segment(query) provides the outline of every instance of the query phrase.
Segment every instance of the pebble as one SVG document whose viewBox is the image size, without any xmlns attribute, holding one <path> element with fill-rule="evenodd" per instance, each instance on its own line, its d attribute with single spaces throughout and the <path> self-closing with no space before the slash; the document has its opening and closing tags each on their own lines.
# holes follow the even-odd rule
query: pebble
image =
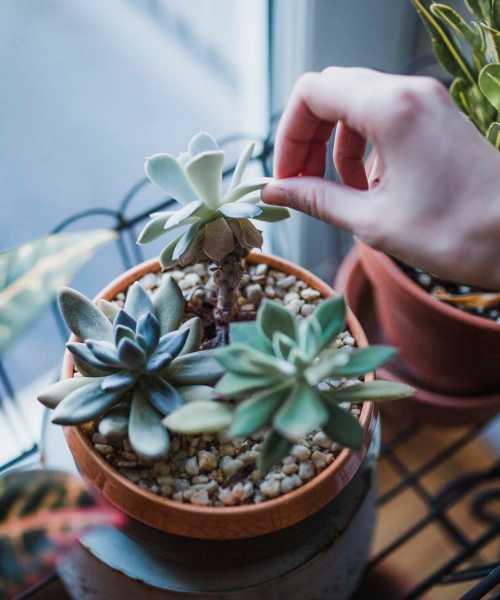
<svg viewBox="0 0 500 600">
<path fill-rule="evenodd" d="M 292 464 L 284 464 L 281 469 L 282 473 L 286 475 L 291 475 L 295 473 L 299 470 L 299 466 L 295 463 L 290 463 Z"/>
<path fill-rule="evenodd" d="M 330 439 L 324 432 L 320 431 L 313 436 L 313 444 L 320 446 L 322 448 L 330 448 L 332 443 Z"/>
<path fill-rule="evenodd" d="M 308 304 L 304 304 L 301 308 L 300 314 L 305 317 L 307 317 L 311 315 L 314 311 L 315 309 L 314 305 Z"/>
<path fill-rule="evenodd" d="M 291 450 L 291 455 L 295 457 L 300 461 L 304 461 L 308 459 L 311 455 L 311 451 L 309 449 L 302 445 L 294 445 Z"/>
<path fill-rule="evenodd" d="M 246 296 L 250 302 L 255 305 L 259 304 L 263 296 L 263 292 L 262 288 L 260 284 L 253 284 L 246 287 L 245 292 Z"/>
<path fill-rule="evenodd" d="M 188 459 L 185 463 L 184 470 L 185 468 L 186 474 L 187 473 L 192 476 L 195 476 L 199 474 L 199 467 L 197 458 L 194 455 L 193 457 Z"/>
<path fill-rule="evenodd" d="M 201 489 L 192 494 L 189 499 L 192 504 L 205 506 L 209 504 L 210 502 L 209 496 L 207 490 L 205 489 Z"/>
<path fill-rule="evenodd" d="M 289 275 L 284 277 L 283 277 L 277 281 L 277 286 L 282 289 L 286 290 L 296 283 L 296 277 L 293 275 Z"/>
<path fill-rule="evenodd" d="M 233 476 L 244 467 L 244 462 L 239 459 L 233 459 L 230 457 L 223 457 L 220 463 L 220 466 L 225 475 L 229 477 Z"/>
<path fill-rule="evenodd" d="M 297 487 L 301 485 L 302 482 L 300 477 L 296 475 L 292 475 L 284 478 L 280 484 L 280 489 L 282 494 L 288 493 Z"/>
<path fill-rule="evenodd" d="M 300 296 L 306 301 L 310 301 L 319 299 L 321 296 L 320 292 L 314 289 L 309 287 L 302 290 L 301 289 Z"/>
<path fill-rule="evenodd" d="M 309 461 L 305 461 L 307 462 L 301 462 L 299 466 L 298 476 L 299 476 L 301 480 L 308 480 L 312 478 L 315 474 L 315 469 L 313 463 Z"/>
<path fill-rule="evenodd" d="M 280 484 L 278 480 L 265 480 L 260 484 L 259 488 L 262 495 L 269 498 L 273 498 L 278 496 L 280 492 Z"/>
<path fill-rule="evenodd" d="M 303 301 L 298 299 L 293 300 L 287 304 L 287 308 L 295 315 L 299 314 L 300 311 L 303 305 Z"/>
<path fill-rule="evenodd" d="M 316 450 L 317 451 L 314 451 L 311 457 L 311 460 L 315 467 L 319 470 L 324 469 L 327 464 L 327 459 L 325 455 L 321 452 Z"/>
<path fill-rule="evenodd" d="M 204 450 L 198 451 L 198 463 L 200 471 L 208 472 L 214 470 L 217 466 L 217 458 L 212 452 Z"/>
<path fill-rule="evenodd" d="M 95 443 L 94 446 L 97 451 L 98 452 L 103 455 L 108 455 L 112 453 L 113 453 L 113 447 L 109 445 L 100 443 Z"/>
<path fill-rule="evenodd" d="M 183 291 L 196 286 L 200 284 L 201 280 L 200 276 L 196 273 L 187 273 L 179 282 L 179 286 Z"/>
<path fill-rule="evenodd" d="M 270 285 L 267 285 L 264 291 L 267 298 L 274 299 L 276 296 L 276 291 L 274 287 Z"/>
</svg>

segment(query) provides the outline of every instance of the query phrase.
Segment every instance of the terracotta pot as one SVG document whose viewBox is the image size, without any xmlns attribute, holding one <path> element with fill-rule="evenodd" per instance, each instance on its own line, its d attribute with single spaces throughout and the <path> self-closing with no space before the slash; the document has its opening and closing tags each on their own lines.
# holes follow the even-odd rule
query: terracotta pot
<svg viewBox="0 0 500 600">
<path fill-rule="evenodd" d="M 360 420 L 365 436 L 363 448 L 358 451 L 344 449 L 332 464 L 306 484 L 285 495 L 259 504 L 235 507 L 204 507 L 172 501 L 140 488 L 109 465 L 94 449 L 87 437 L 76 427 L 65 427 L 65 436 L 76 463 L 83 476 L 103 493 L 105 498 L 128 515 L 147 525 L 168 533 L 193 538 L 215 540 L 249 538 L 277 531 L 291 526 L 318 512 L 335 498 L 347 485 L 358 470 L 365 457 L 371 442 L 376 423 L 376 413 L 372 404 L 366 402 L 362 407 Z M 297 276 L 326 297 L 333 295 L 332 288 L 305 270 L 279 258 L 256 253 L 250 255 L 247 260 L 251 264 L 264 263 L 280 271 Z M 98 294 L 97 298 L 112 299 L 116 294 L 127 290 L 132 283 L 147 273 L 159 271 L 159 264 L 155 259 L 141 264 L 123 274 Z M 360 348 L 367 345 L 366 338 L 355 316 L 349 311 L 347 319 L 348 327 Z M 65 352 L 62 378 L 73 377 L 73 365 L 70 353 Z"/>
<path fill-rule="evenodd" d="M 463 395 L 474 395 L 500 391 L 500 324 L 487 319 L 472 315 L 435 299 L 410 279 L 391 258 L 371 248 L 362 242 L 357 242 L 357 248 L 364 270 L 374 288 L 376 313 L 384 338 L 397 347 L 399 352 L 399 360 L 403 373 L 430 391 L 446 394 Z"/>
</svg>

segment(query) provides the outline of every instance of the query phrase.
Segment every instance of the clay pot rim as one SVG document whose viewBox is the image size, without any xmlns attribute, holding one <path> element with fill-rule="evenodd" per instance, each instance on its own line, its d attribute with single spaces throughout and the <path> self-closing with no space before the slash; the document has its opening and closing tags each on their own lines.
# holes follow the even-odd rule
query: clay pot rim
<svg viewBox="0 0 500 600">
<path fill-rule="evenodd" d="M 308 496 L 320 485 L 329 479 L 335 480 L 337 485 L 332 484 L 329 496 L 322 504 L 323 506 L 339 494 L 355 474 L 365 457 L 376 422 L 376 410 L 372 403 L 366 402 L 362 404 L 359 421 L 364 431 L 364 443 L 360 450 L 343 449 L 333 462 L 307 482 L 292 491 L 261 503 L 227 507 L 200 506 L 187 503 L 181 503 L 158 495 L 137 485 L 116 470 L 95 450 L 88 438 L 79 427 L 71 426 L 64 427 L 64 433 L 73 455 L 73 445 L 86 451 L 96 467 L 101 471 L 97 486 L 106 497 L 105 483 L 106 478 L 111 479 L 125 491 L 141 499 L 153 508 L 171 511 L 176 520 L 193 516 L 210 518 L 216 516 L 236 517 L 259 520 L 259 516 L 291 504 Z M 251 252 L 246 260 L 251 264 L 265 263 L 274 269 L 295 275 L 319 291 L 325 298 L 335 293 L 333 288 L 306 270 L 284 259 L 261 253 Z M 136 266 L 116 278 L 95 296 L 94 301 L 98 299 L 112 299 L 118 292 L 126 290 L 136 280 L 148 273 L 160 271 L 158 259 L 151 259 Z M 359 322 L 348 307 L 347 312 L 347 327 L 356 341 L 358 348 L 368 346 L 367 338 Z M 67 349 L 64 355 L 61 379 L 71 378 L 73 374 L 73 360 Z M 307 517 L 321 508 L 316 507 L 300 518 L 290 517 L 290 522 L 285 525 L 276 525 L 265 530 L 259 529 L 255 535 L 259 535 L 291 525 Z M 161 527 L 162 530 L 179 535 L 187 535 L 178 523 L 173 522 L 171 527 Z M 154 521 L 128 511 L 128 515 L 154 527 L 160 528 Z M 217 536 L 217 539 L 230 539 L 251 536 L 230 534 Z M 112 499 L 107 498 L 120 509 L 127 512 L 125 508 Z M 374 380 L 374 374 L 365 374 L 365 381 Z M 215 539 L 204 532 L 199 532 L 199 537 Z"/>
<path fill-rule="evenodd" d="M 451 318 L 464 321 L 472 326 L 498 332 L 500 329 L 500 324 L 484 317 L 473 315 L 437 299 L 420 287 L 407 275 L 401 269 L 391 257 L 371 247 L 357 238 L 356 243 L 363 247 L 364 250 L 375 254 L 378 260 L 383 263 L 385 270 L 388 271 L 393 278 L 398 280 L 399 284 L 410 295 L 416 296 L 423 303 Z"/>
</svg>

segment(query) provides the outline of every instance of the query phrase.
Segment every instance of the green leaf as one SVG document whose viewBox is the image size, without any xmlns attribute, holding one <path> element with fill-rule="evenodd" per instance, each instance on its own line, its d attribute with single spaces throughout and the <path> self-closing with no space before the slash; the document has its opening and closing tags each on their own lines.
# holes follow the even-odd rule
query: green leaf
<svg viewBox="0 0 500 600">
<path fill-rule="evenodd" d="M 252 217 L 257 220 L 265 222 L 275 222 L 283 220 L 289 218 L 291 215 L 290 210 L 284 207 L 264 205 L 259 203 L 257 207 L 261 208 L 261 213 L 256 216 Z"/>
<path fill-rule="evenodd" d="M 243 374 L 231 372 L 227 372 L 218 383 L 215 389 L 217 393 L 229 397 L 238 396 L 247 394 L 275 384 L 280 380 L 276 375 L 253 374 Z"/>
<path fill-rule="evenodd" d="M 308 319 L 316 319 L 320 326 L 322 332 L 318 341 L 318 350 L 320 350 L 334 341 L 337 335 L 345 329 L 346 313 L 346 308 L 345 299 L 341 296 L 335 295 L 328 299 L 321 302 Z"/>
<path fill-rule="evenodd" d="M 274 428 L 289 440 L 296 440 L 304 436 L 325 424 L 328 418 L 328 412 L 319 394 L 310 386 L 304 382 L 299 382 L 294 388 L 285 403 L 276 414 L 274 420 Z"/>
<path fill-rule="evenodd" d="M 480 72 L 478 81 L 481 92 L 482 92 L 493 106 L 498 110 L 500 110 L 500 64 L 488 64 Z"/>
<path fill-rule="evenodd" d="M 140 345 L 128 338 L 123 338 L 118 345 L 118 356 L 122 364 L 132 370 L 143 369 L 146 364 L 146 356 Z"/>
<path fill-rule="evenodd" d="M 87 491 L 82 480 L 69 474 L 51 470 L 18 470 L 4 475 L 0 482 L 0 547 L 1 551 L 0 572 L 0 598 L 13 598 L 30 588 L 53 571 L 56 563 L 78 539 L 82 533 L 97 526 L 109 525 L 119 527 L 124 525 L 124 517 L 112 507 L 101 504 Z"/>
<path fill-rule="evenodd" d="M 39 240 L 33 241 L 11 250 L 0 252 L 0 352 L 4 351 L 18 336 L 54 298 L 59 287 L 67 284 L 78 270 L 91 258 L 98 247 L 116 238 L 115 233 L 107 230 L 96 230 L 90 232 L 53 235 Z"/>
<path fill-rule="evenodd" d="M 307 318 L 300 322 L 298 330 L 298 345 L 304 355 L 309 359 L 314 358 L 322 347 L 321 343 L 322 333 L 321 327 L 317 319 L 313 318 Z"/>
<path fill-rule="evenodd" d="M 259 216 L 263 212 L 262 208 L 254 204 L 248 204 L 243 201 L 239 201 L 234 203 L 222 205 L 217 211 L 226 217 L 239 219 L 244 218 L 255 218 Z"/>
<path fill-rule="evenodd" d="M 491 23 L 495 28 L 500 29 L 500 0 L 491 0 L 491 11 L 490 9 L 491 15 Z"/>
<path fill-rule="evenodd" d="M 220 364 L 227 370 L 243 375 L 257 375 L 268 376 L 277 378 L 288 377 L 295 374 L 295 370 L 294 366 L 284 360 L 260 352 L 247 345 L 234 343 L 229 346 L 215 350 L 215 355 Z"/>
<path fill-rule="evenodd" d="M 197 223 L 189 226 L 186 231 L 179 239 L 176 245 L 171 258 L 175 261 L 179 260 L 189 249 L 197 237 L 200 227 L 201 226 Z"/>
<path fill-rule="evenodd" d="M 271 470 L 273 466 L 278 465 L 288 454 L 291 448 L 292 444 L 275 430 L 271 430 L 267 435 L 261 447 L 257 460 L 257 466 L 262 478 Z"/>
<path fill-rule="evenodd" d="M 63 287 L 59 292 L 59 305 L 65 321 L 70 330 L 79 338 L 83 340 L 91 339 L 95 340 L 112 341 L 113 339 L 112 326 L 110 322 L 92 301 L 79 292 L 70 288 Z"/>
<path fill-rule="evenodd" d="M 187 204 L 199 199 L 196 193 L 186 175 L 184 170 L 175 158 L 168 154 L 156 154 L 146 159 L 145 164 L 145 172 L 148 178 L 170 196 L 182 204 Z"/>
<path fill-rule="evenodd" d="M 120 309 L 118 305 L 114 303 L 108 301 L 104 299 L 98 299 L 96 303 L 98 308 L 108 319 L 112 324 Z"/>
<path fill-rule="evenodd" d="M 314 386 L 327 377 L 335 375 L 338 369 L 344 367 L 349 363 L 350 357 L 350 353 L 345 351 L 337 350 L 332 350 L 325 353 L 319 357 L 319 360 L 305 370 L 304 375 L 309 384 Z"/>
<path fill-rule="evenodd" d="M 260 330 L 255 321 L 249 322 L 234 322 L 230 324 L 230 337 L 231 343 L 241 343 L 250 346 L 256 350 L 269 354 L 272 350 L 270 342 Z"/>
<path fill-rule="evenodd" d="M 229 434 L 233 437 L 248 437 L 261 429 L 270 422 L 281 401 L 287 398 L 292 384 L 286 383 L 280 384 L 260 392 L 254 395 L 248 399 L 238 404 L 234 414 Z"/>
<path fill-rule="evenodd" d="M 272 181 L 272 178 L 266 177 L 262 177 L 258 178 L 252 179 L 238 185 L 232 189 L 227 194 L 224 199 L 223 204 L 227 204 L 236 202 L 240 198 L 258 190 L 261 190 L 264 186 Z"/>
<path fill-rule="evenodd" d="M 459 77 L 467 79 L 472 84 L 476 83 L 470 67 L 453 40 L 436 18 L 432 14 L 421 0 L 411 0 L 429 32 L 431 39 L 437 58 L 446 70 L 455 77 Z"/>
<path fill-rule="evenodd" d="M 430 8 L 431 12 L 435 16 L 455 34 L 462 38 L 474 48 L 479 49 L 482 45 L 482 40 L 477 31 L 471 28 L 465 20 L 458 12 L 448 5 L 437 3 L 433 3 Z"/>
<path fill-rule="evenodd" d="M 295 340 L 296 338 L 296 329 L 295 320 L 291 313 L 283 306 L 271 300 L 265 300 L 261 305 L 257 314 L 257 325 L 265 336 L 271 341 L 275 332 L 280 332 Z"/>
<path fill-rule="evenodd" d="M 163 420 L 164 426 L 173 431 L 186 434 L 196 434 L 214 432 L 220 431 L 227 428 L 231 424 L 232 414 L 232 410 L 228 405 L 221 402 L 211 401 L 193 401 L 184 405 Z"/>
<path fill-rule="evenodd" d="M 105 413 L 120 399 L 122 392 L 106 392 L 101 389 L 102 378 L 95 378 L 93 382 L 74 390 L 66 396 L 57 406 L 54 411 L 52 419 L 52 423 L 63 425 L 73 425 L 88 422 Z"/>
<path fill-rule="evenodd" d="M 211 350 L 206 350 L 188 354 L 175 358 L 170 364 L 164 375 L 172 384 L 179 385 L 213 385 L 220 379 L 224 372 L 215 358 L 214 354 Z"/>
<path fill-rule="evenodd" d="M 500 150 L 500 123 L 496 122 L 492 122 L 487 132 L 487 138 L 494 146 L 498 150 Z"/>
<path fill-rule="evenodd" d="M 155 240 L 165 234 L 165 225 L 167 221 L 173 213 L 165 213 L 154 217 L 149 220 L 139 235 L 137 241 L 137 243 L 141 245 L 149 243 Z"/>
<path fill-rule="evenodd" d="M 334 441 L 346 447 L 354 449 L 358 449 L 362 447 L 364 434 L 358 419 L 349 412 L 334 404 L 328 404 L 328 410 L 329 416 L 328 421 L 324 427 L 324 432 Z"/>
<path fill-rule="evenodd" d="M 188 145 L 188 155 L 195 156 L 201 153 L 210 151 L 215 150 L 219 150 L 219 147 L 216 141 L 211 135 L 204 131 L 200 131 L 192 137 Z"/>
<path fill-rule="evenodd" d="M 203 325 L 201 319 L 198 317 L 193 317 L 180 326 L 179 331 L 184 331 L 187 329 L 189 332 L 185 342 L 178 356 L 191 353 L 199 350 L 203 337 Z"/>
<path fill-rule="evenodd" d="M 243 174 L 252 156 L 255 146 L 255 142 L 250 142 L 239 156 L 233 175 L 229 188 L 229 192 L 232 190 L 240 184 Z"/>
<path fill-rule="evenodd" d="M 364 383 L 358 383 L 344 386 L 340 388 L 321 392 L 322 397 L 328 401 L 339 403 L 347 402 L 354 403 L 361 403 L 367 401 L 379 402 L 380 401 L 388 401 L 411 397 L 415 394 L 415 389 L 405 384 L 394 382 L 378 380 Z"/>
<path fill-rule="evenodd" d="M 149 295 L 138 281 L 135 281 L 128 289 L 124 309 L 127 313 L 137 321 L 142 316 L 153 310 L 153 304 Z"/>
<path fill-rule="evenodd" d="M 470 116 L 471 110 L 470 103 L 468 97 L 468 89 L 471 87 L 463 79 L 459 78 L 455 78 L 452 83 L 449 89 L 449 92 L 458 107 L 468 116 Z"/>
<path fill-rule="evenodd" d="M 95 377 L 72 377 L 72 378 L 61 380 L 52 384 L 43 390 L 37 397 L 38 401 L 48 408 L 53 409 L 68 395 L 72 392 L 90 383 L 96 382 Z M 105 377 L 100 377 L 101 382 Z"/>
<path fill-rule="evenodd" d="M 292 349 L 296 346 L 296 342 L 294 341 L 284 334 L 278 332 L 273 335 L 272 346 L 273 351 L 276 357 L 288 360 Z M 300 328 L 299 330 L 299 337 L 300 335 Z"/>
<path fill-rule="evenodd" d="M 153 302 L 155 313 L 160 323 L 161 336 L 179 328 L 185 307 L 185 302 L 184 297 L 176 281 L 170 276 L 164 276 L 157 292 L 154 297 Z"/>
<path fill-rule="evenodd" d="M 470 12 L 474 14 L 477 17 L 482 20 L 489 20 L 488 0 L 465 0 L 465 3 Z"/>
<path fill-rule="evenodd" d="M 158 460 L 165 457 L 168 453 L 169 447 L 169 436 L 167 431 L 162 425 L 162 417 L 150 403 L 148 399 L 139 386 L 134 389 L 129 419 L 128 432 L 129 440 L 133 450 L 142 459 L 148 461 Z"/>
<path fill-rule="evenodd" d="M 369 347 L 354 350 L 348 353 L 349 359 L 346 365 L 337 367 L 332 371 L 332 375 L 338 377 L 358 377 L 374 370 L 394 357 L 396 353 L 396 349 L 390 346 L 378 345 L 374 345 Z"/>
<path fill-rule="evenodd" d="M 484 55 L 487 63 L 498 63 L 500 60 L 500 32 L 484 23 L 481 23 L 481 28 L 483 32 L 485 44 L 485 48 Z"/>
<path fill-rule="evenodd" d="M 178 387 L 178 391 L 182 396 L 185 402 L 204 401 L 210 401 L 214 399 L 214 390 L 212 387 L 204 385 L 193 385 L 189 386 L 182 386 Z"/>
<path fill-rule="evenodd" d="M 182 236 L 178 236 L 171 241 L 164 247 L 160 253 L 159 257 L 159 261 L 162 269 L 167 269 L 175 265 L 176 261 L 173 257 L 174 251 L 181 237 Z"/>
<path fill-rule="evenodd" d="M 196 156 L 186 164 L 185 169 L 187 175 L 193 187 L 196 191 L 198 195 L 208 207 L 217 208 L 220 203 L 221 199 L 222 170 L 224 155 L 223 151 L 213 150 L 201 153 Z"/>
</svg>

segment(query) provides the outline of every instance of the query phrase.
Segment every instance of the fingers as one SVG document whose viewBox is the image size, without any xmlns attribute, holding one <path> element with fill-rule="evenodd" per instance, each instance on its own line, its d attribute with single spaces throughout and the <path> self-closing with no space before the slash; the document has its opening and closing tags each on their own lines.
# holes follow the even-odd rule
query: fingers
<svg viewBox="0 0 500 600">
<path fill-rule="evenodd" d="M 337 170 L 344 184 L 351 187 L 362 190 L 367 189 L 368 185 L 364 164 L 364 155 L 366 147 L 366 140 L 362 135 L 343 122 L 338 123 L 336 133 L 334 147 L 334 162 Z"/>
<path fill-rule="evenodd" d="M 336 225 L 354 233 L 358 233 L 364 229 L 366 218 L 368 214 L 367 203 L 368 197 L 366 193 L 339 185 L 318 177 L 299 177 L 282 179 L 266 186 L 261 193 L 263 201 L 270 204 L 290 207 L 332 224 Z"/>
</svg>

